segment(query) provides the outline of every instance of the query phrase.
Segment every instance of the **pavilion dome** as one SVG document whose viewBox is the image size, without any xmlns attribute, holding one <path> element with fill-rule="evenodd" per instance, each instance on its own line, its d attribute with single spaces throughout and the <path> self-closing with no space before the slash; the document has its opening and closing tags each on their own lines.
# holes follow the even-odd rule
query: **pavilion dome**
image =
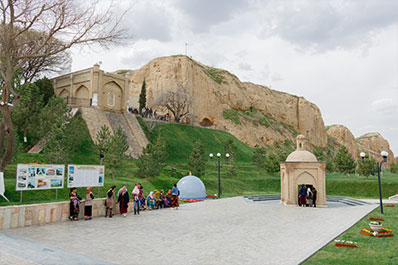
<svg viewBox="0 0 398 265">
<path fill-rule="evenodd" d="M 297 149 L 293 152 L 287 157 L 286 162 L 317 162 L 317 159 L 314 154 L 306 150 L 305 147 L 306 139 L 304 135 L 299 135 L 296 137 L 297 145 Z"/>
<path fill-rule="evenodd" d="M 286 162 L 317 162 L 317 157 L 316 159 L 315 155 L 308 151 L 304 150 L 297 150 L 293 152 L 287 157 Z"/>
<path fill-rule="evenodd" d="M 204 184 L 199 178 L 195 176 L 190 175 L 182 178 L 178 181 L 177 186 L 180 192 L 180 196 L 179 196 L 181 200 L 202 200 L 206 199 L 206 189 Z"/>
</svg>

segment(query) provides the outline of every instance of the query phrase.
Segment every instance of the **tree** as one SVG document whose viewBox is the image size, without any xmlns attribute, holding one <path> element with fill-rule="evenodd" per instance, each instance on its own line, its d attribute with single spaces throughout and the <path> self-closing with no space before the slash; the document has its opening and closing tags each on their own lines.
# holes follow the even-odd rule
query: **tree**
<svg viewBox="0 0 398 265">
<path fill-rule="evenodd" d="M 155 143 L 149 143 L 144 149 L 142 154 L 137 161 L 137 168 L 138 166 L 137 176 L 142 177 L 155 177 L 159 175 L 161 171 L 165 166 L 165 164 L 167 157 L 166 149 L 166 145 L 164 141 L 159 134 L 159 135 Z"/>
<path fill-rule="evenodd" d="M 122 128 L 120 126 L 118 129 L 111 138 L 109 142 L 108 141 L 108 146 L 106 152 L 104 153 L 105 157 L 104 158 L 104 162 L 107 167 L 107 170 L 111 171 L 112 178 L 115 178 L 115 174 L 119 173 L 123 162 L 125 158 L 125 153 L 128 149 L 127 137 Z"/>
<path fill-rule="evenodd" d="M 318 147 L 314 147 L 314 152 L 313 152 L 316 157 L 318 161 L 323 161 L 327 162 L 326 165 L 326 171 L 328 172 L 332 172 L 335 170 L 334 161 L 334 149 L 326 148 L 328 149 L 323 149 Z"/>
<path fill-rule="evenodd" d="M 75 162 L 78 157 L 86 154 L 91 151 L 91 138 L 89 136 L 85 122 L 81 116 L 76 116 L 64 121 L 61 119 L 51 127 L 46 137 L 45 146 L 43 152 L 48 162 L 53 163 L 62 163 L 60 164 Z M 88 137 L 81 137 L 85 135 Z"/>
<path fill-rule="evenodd" d="M 363 160 L 359 160 L 358 163 L 358 167 L 357 172 L 359 175 L 366 176 L 367 180 L 369 176 L 370 175 L 374 175 L 377 163 L 375 159 L 373 157 L 369 157 L 369 156 L 367 153 L 365 157 Z"/>
<path fill-rule="evenodd" d="M 194 145 L 193 149 L 190 155 L 188 162 L 189 169 L 191 170 L 192 174 L 198 177 L 204 176 L 205 172 L 205 162 L 206 160 L 204 148 L 203 144 L 199 141 L 196 141 Z"/>
<path fill-rule="evenodd" d="M 397 174 L 398 172 L 398 163 L 392 162 L 390 166 L 390 169 L 391 173 Z"/>
<path fill-rule="evenodd" d="M 39 119 L 39 116 L 44 104 L 43 100 L 43 96 L 40 92 L 40 90 L 35 84 L 29 83 L 25 83 L 22 87 L 17 90 L 20 95 L 20 104 L 17 106 L 12 114 L 13 123 L 16 125 L 17 131 L 20 131 L 23 135 L 24 139 L 27 139 L 28 133 L 30 137 L 37 139 L 37 135 L 38 136 L 35 124 Z"/>
<path fill-rule="evenodd" d="M 60 54 L 72 47 L 81 44 L 90 44 L 94 43 L 105 44 L 120 39 L 122 32 L 117 29 L 120 19 L 114 16 L 109 8 L 104 8 L 102 1 L 100 6 L 97 2 L 86 4 L 76 0 L 37 0 L 21 1 L 1 0 L 0 5 L 1 22 L 0 27 L 0 61 L 1 95 L 0 108 L 2 116 L 0 127 L 0 150 L 5 150 L 1 157 L 0 166 L 0 172 L 4 172 L 5 167 L 11 162 L 15 150 L 14 125 L 11 116 L 21 99 L 20 95 L 16 90 L 14 79 L 17 72 L 24 68 L 29 60 L 35 59 L 46 58 Z M 53 45 L 57 41 L 57 46 Z"/>
<path fill-rule="evenodd" d="M 158 98 L 154 101 L 153 105 L 160 106 L 165 108 L 173 114 L 175 122 L 179 123 L 182 119 L 188 115 L 192 104 L 192 100 L 191 96 L 187 93 L 186 88 L 180 85 L 176 91 L 166 91 L 162 92 Z"/>
<path fill-rule="evenodd" d="M 53 126 L 46 136 L 46 142 L 44 150 L 44 153 L 48 162 L 51 163 L 66 163 L 70 162 L 70 148 L 68 138 L 69 132 L 67 129 L 67 124 L 63 122 L 59 122 L 59 126 Z"/>
<path fill-rule="evenodd" d="M 34 126 L 36 127 L 36 131 L 40 138 L 45 137 L 45 144 L 44 153 L 47 159 L 51 163 L 67 163 L 70 159 L 70 152 L 71 148 L 69 139 L 70 131 L 67 126 L 71 120 L 70 108 L 66 106 L 66 104 L 64 100 L 58 97 L 53 97 L 40 113 L 39 118 Z"/>
<path fill-rule="evenodd" d="M 264 168 L 268 174 L 273 174 L 280 171 L 280 160 L 278 156 L 273 153 L 270 153 L 265 159 Z"/>
<path fill-rule="evenodd" d="M 252 158 L 253 163 L 254 163 L 259 170 L 263 170 L 265 167 L 266 154 L 266 150 L 265 148 L 258 145 L 257 144 L 254 148 L 254 150 Z"/>
<path fill-rule="evenodd" d="M 54 37 L 49 39 L 47 43 L 43 48 L 43 53 L 47 53 L 51 55 L 44 57 L 33 57 L 27 60 L 25 64 L 21 66 L 23 82 L 31 82 L 39 76 L 47 73 L 48 74 L 56 73 L 60 74 L 66 71 L 70 71 L 71 65 L 72 60 L 69 52 L 67 50 L 54 54 L 52 52 L 60 48 L 63 42 Z M 45 33 L 30 29 L 31 30 L 26 31 L 21 37 L 26 38 L 26 42 L 33 40 L 33 42 L 39 42 L 46 37 Z M 30 47 L 26 45 L 21 53 L 30 53 Z"/>
<path fill-rule="evenodd" d="M 41 111 L 39 115 L 39 119 L 31 125 L 35 127 L 35 129 L 37 134 L 40 139 L 46 136 L 51 128 L 55 126 L 60 126 L 64 123 L 69 123 L 71 116 L 71 108 L 67 106 L 65 101 L 59 97 L 55 96 L 50 99 L 48 103 Z"/>
<path fill-rule="evenodd" d="M 355 172 L 356 164 L 354 159 L 345 146 L 341 146 L 336 155 L 334 161 L 335 166 L 338 172 L 344 173 L 345 175 L 348 174 L 353 173 Z"/>
<path fill-rule="evenodd" d="M 142 114 L 142 110 L 145 106 L 146 108 L 146 83 L 145 79 L 144 79 L 139 97 L 139 112 L 141 116 Z"/>
<path fill-rule="evenodd" d="M 234 176 L 238 175 L 237 174 L 236 162 L 237 154 L 237 148 L 235 144 L 232 139 L 229 139 L 224 145 L 224 153 L 227 154 L 227 153 L 229 154 L 228 163 L 229 164 L 228 171 L 229 175 Z"/>
<path fill-rule="evenodd" d="M 55 95 L 53 85 L 51 81 L 46 77 L 43 77 L 43 78 L 36 80 L 34 83 L 39 89 L 42 96 L 43 96 L 43 101 L 45 106 L 49 101 L 49 99 Z"/>
<path fill-rule="evenodd" d="M 97 133 L 96 136 L 96 146 L 99 153 L 105 155 L 105 153 L 107 153 L 109 147 L 109 143 L 110 143 L 112 137 L 111 132 L 107 126 L 105 125 L 103 125 Z"/>
</svg>

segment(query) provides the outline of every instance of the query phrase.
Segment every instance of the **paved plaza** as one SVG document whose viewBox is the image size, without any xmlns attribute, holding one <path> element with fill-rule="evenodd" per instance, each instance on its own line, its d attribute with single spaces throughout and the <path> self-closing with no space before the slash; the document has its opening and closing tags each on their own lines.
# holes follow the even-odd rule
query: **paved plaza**
<svg viewBox="0 0 398 265">
<path fill-rule="evenodd" d="M 141 216 L 135 216 L 131 213 L 125 218 L 118 215 L 112 219 L 99 217 L 89 221 L 67 222 L 6 230 L 0 233 L 0 264 L 160 264 L 298 264 L 306 259 L 323 246 L 354 224 L 379 205 L 373 203 L 357 206 L 351 206 L 338 202 L 328 202 L 328 208 L 303 208 L 281 205 L 279 201 L 255 201 L 240 197 L 208 201 L 181 205 L 179 210 L 168 209 L 142 212 Z"/>
</svg>

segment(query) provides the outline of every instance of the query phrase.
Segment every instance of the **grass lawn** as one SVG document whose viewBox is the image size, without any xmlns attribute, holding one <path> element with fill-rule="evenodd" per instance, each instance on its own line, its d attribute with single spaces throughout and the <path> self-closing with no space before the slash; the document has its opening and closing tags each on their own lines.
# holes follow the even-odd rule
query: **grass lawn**
<svg viewBox="0 0 398 265">
<path fill-rule="evenodd" d="M 318 252 L 306 262 L 304 264 L 308 265 L 313 264 L 339 264 L 361 265 L 370 264 L 398 264 L 398 253 L 397 249 L 398 243 L 398 206 L 393 207 L 383 207 L 384 215 L 381 214 L 379 208 L 376 209 L 371 213 L 339 237 L 337 239 L 357 242 L 357 248 L 335 247 L 334 241 L 330 243 Z M 383 218 L 385 221 L 382 221 L 383 227 L 393 229 L 394 237 L 379 238 L 366 236 L 360 233 L 362 228 L 369 228 L 369 217 Z"/>
</svg>

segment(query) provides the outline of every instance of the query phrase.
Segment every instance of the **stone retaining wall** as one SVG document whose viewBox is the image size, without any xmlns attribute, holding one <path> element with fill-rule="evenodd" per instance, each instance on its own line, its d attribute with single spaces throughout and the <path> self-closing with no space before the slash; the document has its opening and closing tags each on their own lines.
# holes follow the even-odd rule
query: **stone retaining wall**
<svg viewBox="0 0 398 265">
<path fill-rule="evenodd" d="M 63 202 L 44 203 L 40 204 L 20 205 L 0 207 L 0 230 L 20 227 L 44 224 L 69 220 L 69 201 L 61 201 Z M 94 199 L 93 202 L 92 217 L 105 216 L 105 208 L 104 204 L 105 198 L 101 199 Z M 81 201 L 80 208 L 79 219 L 84 218 L 84 208 L 85 202 Z M 119 213 L 119 208 L 117 203 L 116 209 L 113 210 L 113 213 Z M 130 203 L 128 211 L 133 211 L 133 203 Z"/>
</svg>

